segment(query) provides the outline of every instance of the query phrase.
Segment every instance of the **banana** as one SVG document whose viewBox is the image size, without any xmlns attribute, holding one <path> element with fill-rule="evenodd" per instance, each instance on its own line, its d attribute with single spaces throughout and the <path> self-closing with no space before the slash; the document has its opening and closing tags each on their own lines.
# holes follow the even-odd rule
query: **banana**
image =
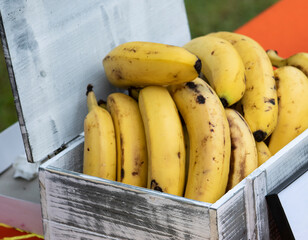
<svg viewBox="0 0 308 240">
<path fill-rule="evenodd" d="M 184 191 L 185 175 L 185 148 L 183 132 L 180 118 L 175 104 L 166 88 L 159 86 L 148 86 L 139 91 L 139 107 L 144 125 L 148 152 L 148 182 L 147 187 L 162 192 L 182 196 Z"/>
<path fill-rule="evenodd" d="M 229 108 L 225 109 L 227 118 L 229 124 L 231 137 L 231 147 L 230 170 L 228 183 L 227 190 L 231 189 L 258 167 L 258 158 L 256 144 L 255 140 L 251 131 L 247 123 L 240 113 L 233 109 Z"/>
<path fill-rule="evenodd" d="M 227 41 L 223 39 L 211 36 L 203 36 L 201 37 L 195 38 L 183 46 L 187 50 L 198 56 L 201 61 L 202 65 L 201 71 L 208 81 L 219 97 L 224 107 L 230 106 L 239 101 L 242 97 L 245 91 L 246 84 L 245 83 L 245 70 L 243 62 L 236 49 Z"/>
<path fill-rule="evenodd" d="M 135 100 L 126 94 L 117 92 L 118 93 L 111 93 L 107 98 L 107 108 L 112 117 L 115 128 L 117 152 L 117 181 L 135 186 L 146 187 L 147 185 L 147 152 L 144 128 L 139 109 L 138 104 Z"/>
<path fill-rule="evenodd" d="M 249 37 L 241 34 L 229 32 L 215 32 L 208 35 L 219 37 L 229 41 L 236 49 L 244 62 L 246 79 L 246 90 L 242 99 L 241 100 L 243 107 L 244 117 L 253 133 L 254 137 L 257 142 L 264 141 L 273 131 L 277 123 L 278 111 L 277 96 L 272 65 L 265 51 L 256 41 Z"/>
<path fill-rule="evenodd" d="M 231 147 L 229 126 L 222 103 L 217 95 L 214 91 L 204 80 L 198 78 L 193 81 L 183 84 L 169 86 L 168 88 L 174 100 L 179 111 L 185 122 L 189 137 L 189 164 L 188 177 L 184 197 L 192 199 L 212 203 L 219 199 L 225 192 L 228 180 Z"/>
<path fill-rule="evenodd" d="M 280 56 L 279 56 L 277 51 L 270 49 L 268 51 L 267 49 L 267 54 L 270 59 L 273 66 L 276 67 L 289 66 L 293 66 L 299 69 L 304 72 L 305 75 L 308 76 L 308 53 L 303 52 L 297 53 L 287 58 L 283 58 Z"/>
<path fill-rule="evenodd" d="M 274 71 L 276 82 L 279 102 L 278 103 L 279 108 L 278 119 L 278 123 L 274 131 L 271 136 L 269 143 L 269 150 L 273 155 L 288 143 L 304 131 L 308 126 L 308 93 L 308 80 L 305 74 L 300 70 L 294 67 L 290 66 L 286 66 L 278 68 Z"/>
<path fill-rule="evenodd" d="M 103 64 L 107 78 L 115 86 L 123 88 L 127 88 L 131 86 L 138 87 L 142 87 L 152 85 L 167 85 L 190 81 L 194 79 L 199 75 L 201 68 L 201 61 L 193 54 L 181 47 L 159 43 L 135 41 L 122 44 L 111 50 L 103 60 Z"/>
<path fill-rule="evenodd" d="M 87 104 L 89 112 L 86 117 L 84 121 L 84 161 L 83 172 L 86 174 L 111 180 L 116 180 L 116 144 L 114 128 L 113 122 L 111 116 L 108 111 L 103 108 L 98 106 L 96 98 L 93 89 L 92 85 L 88 85 L 87 90 Z"/>
<path fill-rule="evenodd" d="M 266 142 L 256 142 L 256 144 L 258 155 L 258 166 L 262 165 L 265 162 L 269 159 L 272 155 L 268 147 L 265 143 Z"/>
</svg>

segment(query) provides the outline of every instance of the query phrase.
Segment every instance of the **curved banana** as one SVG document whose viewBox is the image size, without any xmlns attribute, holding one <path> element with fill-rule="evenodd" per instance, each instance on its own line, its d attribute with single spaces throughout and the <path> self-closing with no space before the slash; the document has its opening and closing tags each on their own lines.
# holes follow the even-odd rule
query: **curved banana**
<svg viewBox="0 0 308 240">
<path fill-rule="evenodd" d="M 251 131 L 248 125 L 245 120 L 240 114 L 240 113 L 233 109 L 227 108 L 226 113 L 230 129 L 231 139 L 231 147 L 230 170 L 228 183 L 227 190 L 231 189 L 258 167 L 258 158 L 256 144 L 255 140 Z"/>
<path fill-rule="evenodd" d="M 276 81 L 279 103 L 278 101 L 279 110 L 278 119 L 278 123 L 274 131 L 271 136 L 269 143 L 269 150 L 273 155 L 288 143 L 308 128 L 308 84 L 308 80 L 305 74 L 300 70 L 294 67 L 290 66 L 286 66 L 278 68 L 274 71 Z"/>
<path fill-rule="evenodd" d="M 181 47 L 157 43 L 136 41 L 138 42 L 129 42 L 122 44 L 111 50 L 103 60 L 103 64 L 107 78 L 112 84 L 118 87 L 127 88 L 131 86 L 138 87 L 153 85 L 167 85 L 190 81 L 194 79 L 199 75 L 201 68 L 201 61 L 193 54 Z"/>
<path fill-rule="evenodd" d="M 198 56 L 201 61 L 202 65 L 201 71 L 204 75 L 213 89 L 219 97 L 225 108 L 232 105 L 240 100 L 244 94 L 246 85 L 245 82 L 245 70 L 243 62 L 236 49 L 227 41 L 223 39 L 212 36 L 204 36 L 195 38 L 183 46 L 187 50 Z"/>
<path fill-rule="evenodd" d="M 283 58 L 280 56 L 279 56 L 277 51 L 275 50 L 269 49 L 268 51 L 267 49 L 267 54 L 270 59 L 272 64 L 274 67 L 291 66 L 295 67 L 299 69 L 304 72 L 305 75 L 308 76 L 308 53 L 303 52 L 297 53 L 287 58 Z"/>
<path fill-rule="evenodd" d="M 147 152 L 144 128 L 141 116 L 137 102 L 129 96 L 123 93 L 111 93 L 107 98 L 107 108 L 112 117 L 115 128 L 117 152 L 117 181 L 136 186 L 145 187 L 147 186 Z"/>
<path fill-rule="evenodd" d="M 180 118 L 174 102 L 166 88 L 159 86 L 149 86 L 142 89 L 139 93 L 139 106 L 145 129 L 148 154 L 148 188 L 167 193 L 182 196 L 184 191 L 185 175 L 185 148 L 183 132 Z"/>
<path fill-rule="evenodd" d="M 87 92 L 87 103 L 89 112 L 86 117 L 84 121 L 84 160 L 83 173 L 90 175 L 107 179 L 116 181 L 116 144 L 114 128 L 113 122 L 111 116 L 108 111 L 103 108 L 98 106 L 96 98 L 91 85 L 88 85 Z"/>
<path fill-rule="evenodd" d="M 243 106 L 244 117 L 250 127 L 257 142 L 264 141 L 273 131 L 277 123 L 278 110 L 277 97 L 277 92 L 276 90 L 272 65 L 264 49 L 254 40 L 244 35 L 230 32 L 217 32 L 208 35 L 219 37 L 229 41 L 236 49 L 240 55 L 245 65 L 246 85 L 246 90 L 241 102 Z"/>
<path fill-rule="evenodd" d="M 272 155 L 268 147 L 265 143 L 266 142 L 256 142 L 257 149 L 258 155 L 258 166 L 262 165 L 265 162 L 269 159 Z"/>
<path fill-rule="evenodd" d="M 169 86 L 169 90 L 185 122 L 189 137 L 189 153 L 190 151 L 188 176 L 185 193 L 185 197 L 196 200 L 213 203 L 219 199 L 225 193 L 228 180 L 230 156 L 231 147 L 229 127 L 223 106 L 219 98 L 212 88 L 202 79 L 198 78 L 193 81 L 183 84 Z"/>
</svg>

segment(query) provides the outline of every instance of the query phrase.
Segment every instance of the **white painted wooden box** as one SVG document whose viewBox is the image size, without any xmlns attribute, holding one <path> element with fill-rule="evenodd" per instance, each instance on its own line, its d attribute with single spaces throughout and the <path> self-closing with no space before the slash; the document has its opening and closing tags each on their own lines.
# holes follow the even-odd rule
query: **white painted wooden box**
<svg viewBox="0 0 308 240">
<path fill-rule="evenodd" d="M 111 86 L 106 79 L 102 65 L 102 58 L 116 45 L 128 41 L 139 40 L 159 42 L 181 46 L 191 39 L 183 0 L 77 0 L 73 1 L 63 0 L 46 1 L 30 0 L 2 0 L 0 4 L 1 36 L 20 125 L 29 162 L 46 161 L 41 165 L 39 175 L 44 231 L 45 239 L 269 239 L 270 231 L 265 195 L 274 188 L 285 178 L 291 175 L 308 161 L 308 131 L 302 134 L 215 203 L 211 204 L 192 200 L 82 174 L 83 150 L 83 121 L 87 112 L 85 88 L 91 82 L 99 98 L 106 98 L 109 93 L 120 90 Z"/>
</svg>

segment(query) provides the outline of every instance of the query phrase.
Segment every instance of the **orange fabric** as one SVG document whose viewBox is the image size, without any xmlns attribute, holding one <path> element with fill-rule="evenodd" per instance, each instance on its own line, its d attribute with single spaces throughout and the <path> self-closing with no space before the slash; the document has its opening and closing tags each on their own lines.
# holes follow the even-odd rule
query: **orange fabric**
<svg viewBox="0 0 308 240">
<path fill-rule="evenodd" d="M 4 239 L 11 240 L 17 239 L 36 240 L 42 240 L 43 238 L 43 237 L 18 229 L 14 228 L 4 224 L 0 224 L 0 240 L 6 240 Z"/>
<path fill-rule="evenodd" d="M 282 57 L 288 57 L 298 52 L 308 52 L 308 29 L 307 25 L 308 21 L 308 13 L 307 15 L 308 4 L 308 0 L 281 0 L 270 7 L 250 21 L 234 31 L 251 37 L 261 44 L 261 45 L 265 50 L 270 49 L 277 50 Z"/>
</svg>

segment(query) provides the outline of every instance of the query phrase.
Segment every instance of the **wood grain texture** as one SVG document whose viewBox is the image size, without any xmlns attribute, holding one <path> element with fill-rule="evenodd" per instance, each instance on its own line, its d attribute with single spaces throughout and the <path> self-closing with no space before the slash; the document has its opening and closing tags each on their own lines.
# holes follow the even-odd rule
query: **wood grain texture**
<svg viewBox="0 0 308 240">
<path fill-rule="evenodd" d="M 158 0 L 154 1 L 132 0 L 116 0 L 110 1 L 94 0 L 90 1 L 76 0 L 73 5 L 69 0 L 46 1 L 26 0 L 13 1 L 9 0 L 4 0 L 0 2 L 1 26 L 1 33 L 10 80 L 12 84 L 14 97 L 29 162 L 38 161 L 46 158 L 74 138 L 83 131 L 83 121 L 87 111 L 86 106 L 86 86 L 91 83 L 99 98 L 105 99 L 110 92 L 123 91 L 112 87 L 106 79 L 102 64 L 102 60 L 111 49 L 121 43 L 134 40 L 160 42 L 176 45 L 182 45 L 190 39 L 188 24 L 183 0 Z"/>
<path fill-rule="evenodd" d="M 217 227 L 217 239 L 224 239 L 229 240 L 233 239 L 236 240 L 243 239 L 247 239 L 246 222 L 246 216 L 245 201 L 244 192 L 245 180 L 236 186 L 228 192 L 220 199 L 215 203 L 210 206 L 210 214 L 215 214 Z M 211 229 L 216 226 L 211 225 Z M 213 238 L 215 235 L 212 235 Z"/>
<path fill-rule="evenodd" d="M 276 226 L 270 217 L 265 198 L 266 195 L 281 184 L 285 180 L 291 176 L 308 162 L 308 130 L 306 130 L 277 153 L 250 175 L 252 180 L 254 196 L 255 210 L 257 233 L 257 239 L 280 239 Z"/>
<path fill-rule="evenodd" d="M 145 189 L 129 186 L 128 185 L 75 173 L 70 174 L 66 172 L 62 173 L 55 168 L 50 167 L 40 171 L 44 178 L 41 184 L 43 185 L 42 190 L 46 192 L 42 196 L 43 205 L 47 209 L 43 213 L 43 217 L 46 221 L 65 225 L 70 232 L 74 227 L 82 231 L 87 231 L 103 235 L 116 239 L 209 239 L 210 235 L 209 222 L 209 211 L 207 203 L 200 203 L 179 197 L 167 194 L 155 192 Z"/>
</svg>

